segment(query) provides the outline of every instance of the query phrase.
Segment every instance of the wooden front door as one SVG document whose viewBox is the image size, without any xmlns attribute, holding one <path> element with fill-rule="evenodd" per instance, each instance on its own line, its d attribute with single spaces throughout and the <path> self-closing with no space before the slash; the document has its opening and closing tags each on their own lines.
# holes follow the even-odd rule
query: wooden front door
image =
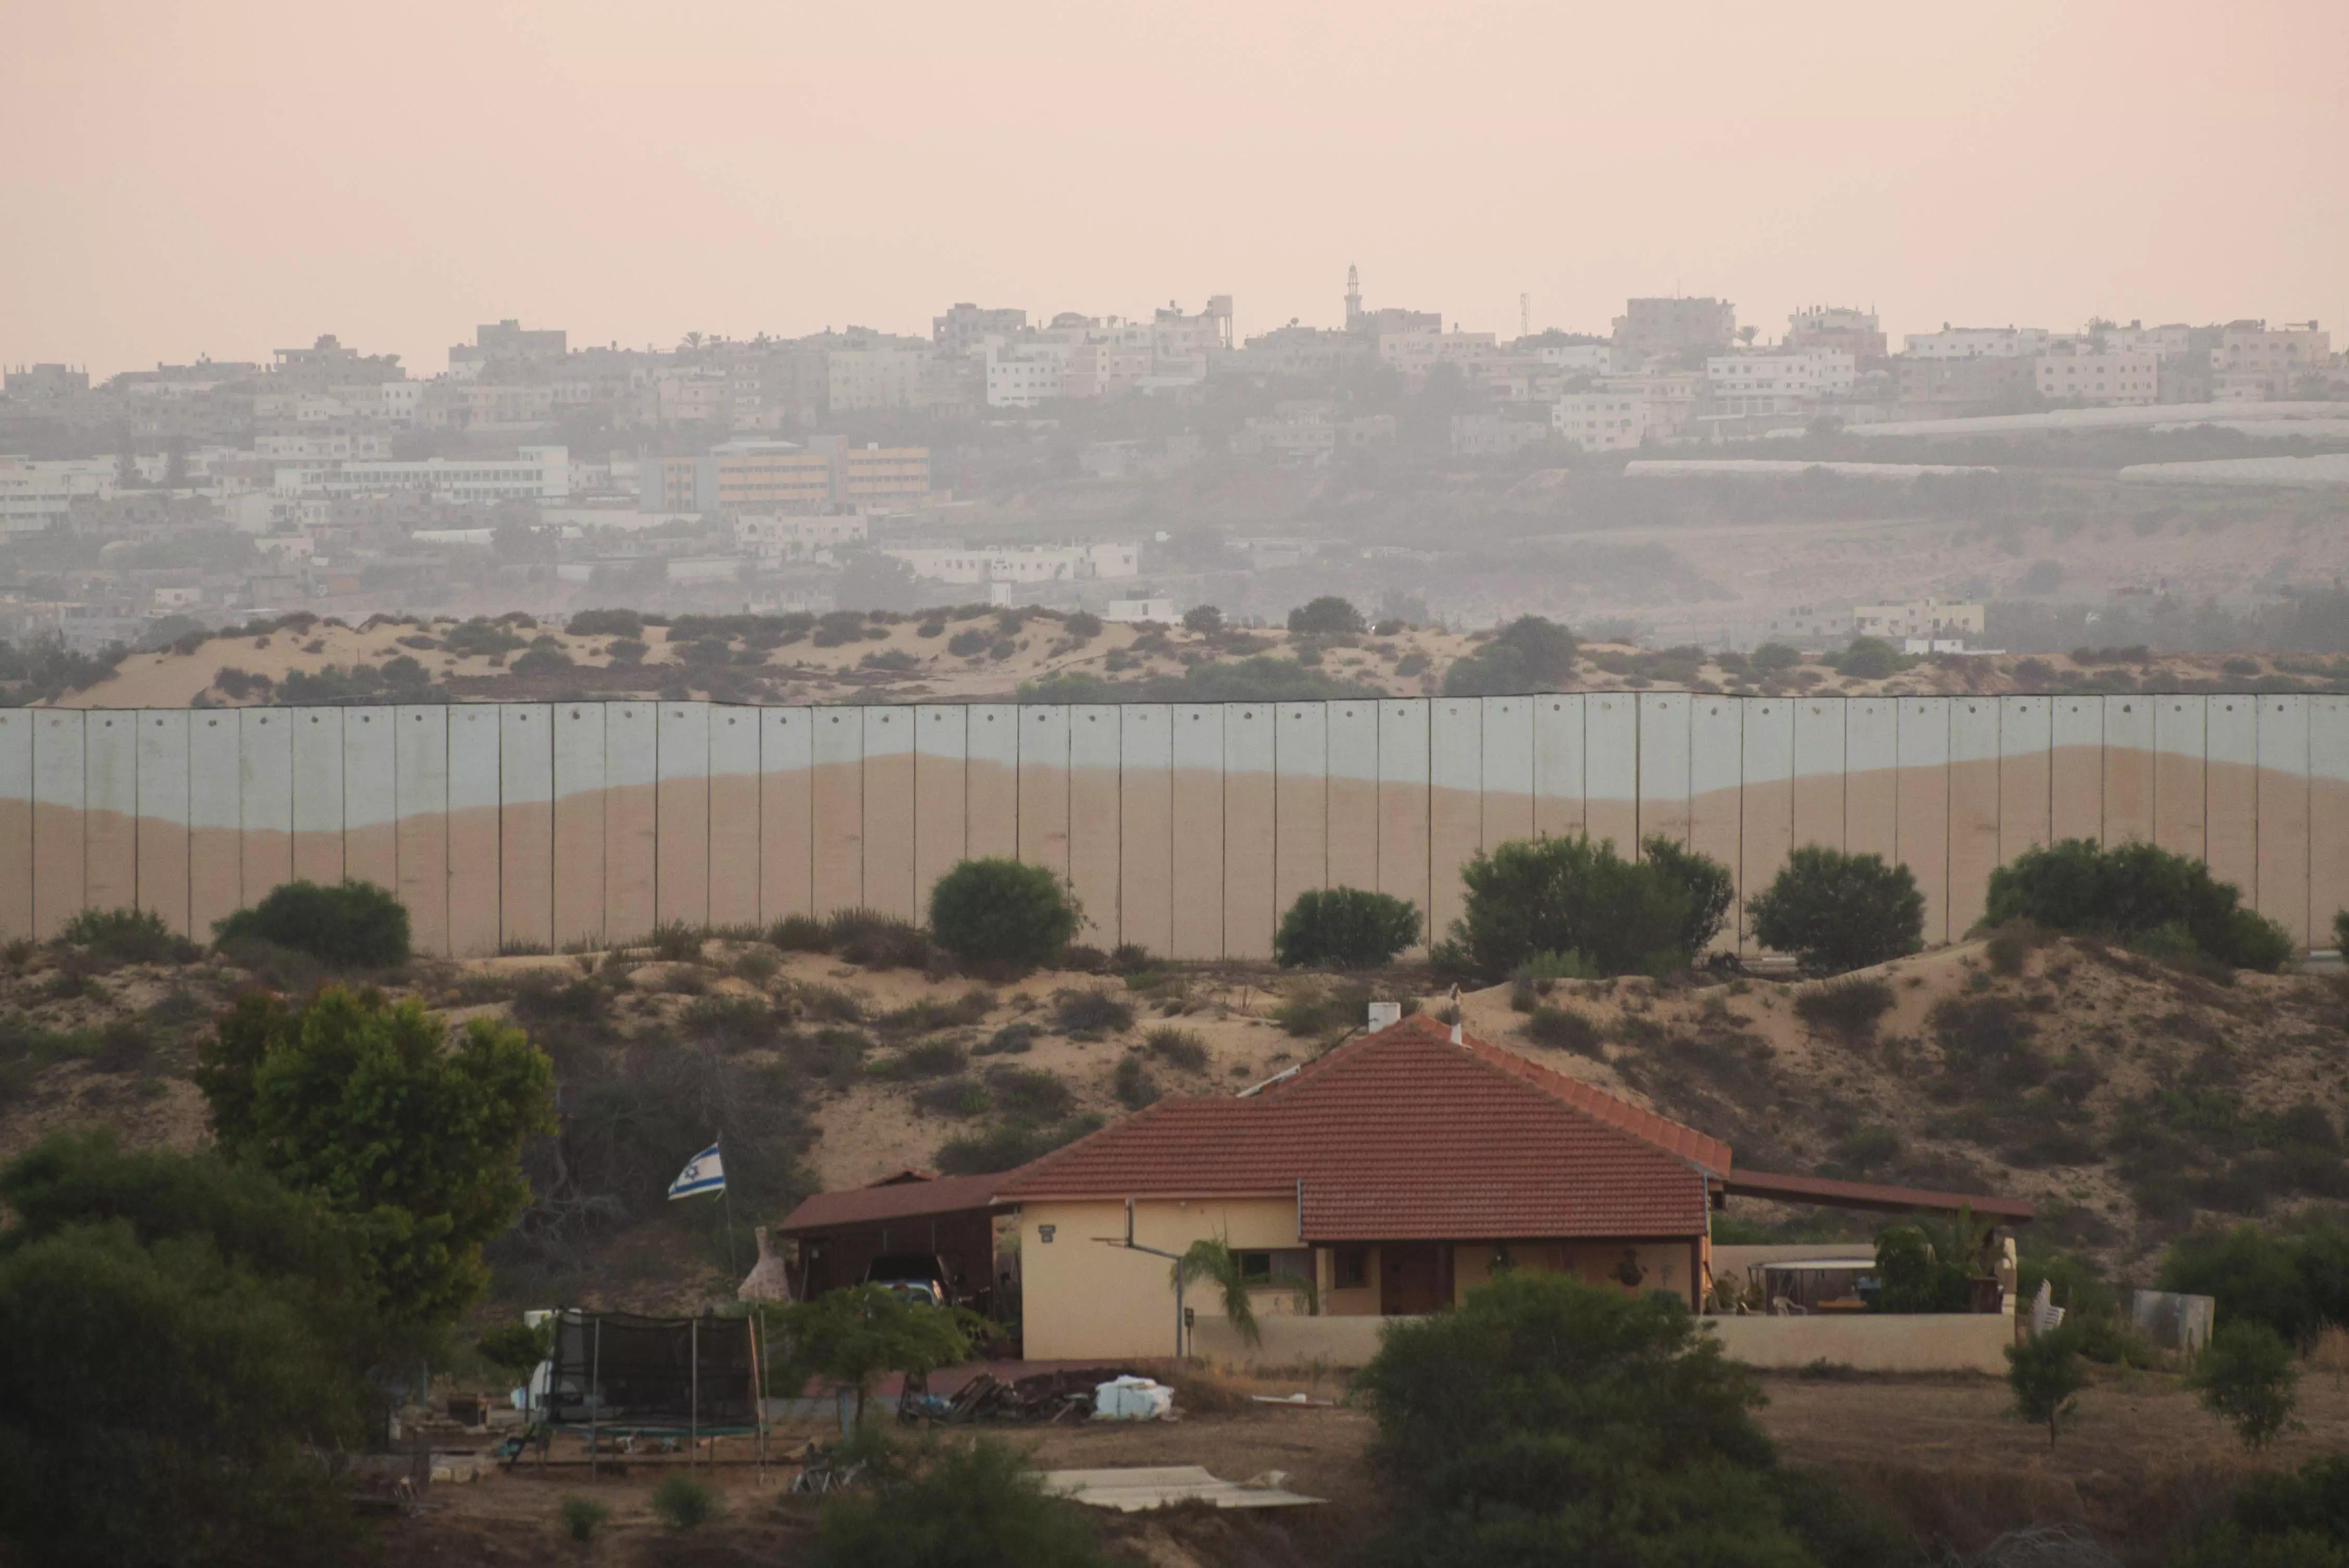
<svg viewBox="0 0 2349 1568">
<path fill-rule="evenodd" d="M 1383 1315 L 1413 1315 L 1434 1312 L 1444 1305 L 1442 1293 L 1442 1259 L 1440 1248 L 1433 1243 L 1390 1243 L 1381 1246 L 1381 1311 Z"/>
</svg>

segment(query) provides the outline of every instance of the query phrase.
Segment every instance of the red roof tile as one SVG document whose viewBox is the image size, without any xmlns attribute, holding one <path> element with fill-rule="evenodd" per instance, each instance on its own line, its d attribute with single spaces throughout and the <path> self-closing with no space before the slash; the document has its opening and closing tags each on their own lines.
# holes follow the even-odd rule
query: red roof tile
<svg viewBox="0 0 2349 1568">
<path fill-rule="evenodd" d="M 1706 1177 L 1727 1173 L 1727 1146 L 1477 1039 L 1452 1043 L 1445 1026 L 1418 1016 L 1331 1051 L 1291 1078 L 1248 1098 L 1169 1099 L 996 1181 L 996 1196 L 1007 1200 L 1263 1196 L 1299 1192 L 1304 1241 L 1693 1235 L 1705 1230 Z"/>
<path fill-rule="evenodd" d="M 953 1176 L 925 1179 L 916 1173 L 903 1172 L 864 1188 L 812 1195 L 792 1212 L 778 1229 L 781 1233 L 790 1235 L 905 1218 L 941 1214 L 993 1206 L 995 1187 L 1004 1179 L 999 1175 Z"/>
</svg>

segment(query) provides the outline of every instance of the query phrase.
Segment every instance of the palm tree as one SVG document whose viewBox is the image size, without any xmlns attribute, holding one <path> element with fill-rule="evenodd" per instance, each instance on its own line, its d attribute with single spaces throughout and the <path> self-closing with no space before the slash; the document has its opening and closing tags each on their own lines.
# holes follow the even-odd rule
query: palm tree
<svg viewBox="0 0 2349 1568">
<path fill-rule="evenodd" d="M 1203 1238 L 1193 1243 L 1174 1264 L 1170 1275 L 1178 1293 L 1188 1284 L 1203 1279 L 1211 1281 L 1221 1294 L 1225 1315 L 1246 1344 L 1252 1346 L 1261 1344 L 1261 1330 L 1255 1317 L 1248 1284 L 1243 1277 L 1240 1261 L 1225 1238 Z"/>
</svg>

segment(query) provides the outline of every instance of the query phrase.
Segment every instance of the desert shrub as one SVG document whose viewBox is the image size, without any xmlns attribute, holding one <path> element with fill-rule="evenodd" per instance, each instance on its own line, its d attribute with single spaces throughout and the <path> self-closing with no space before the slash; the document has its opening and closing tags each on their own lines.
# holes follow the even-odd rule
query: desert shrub
<svg viewBox="0 0 2349 1568">
<path fill-rule="evenodd" d="M 1289 1034 L 1300 1037 L 1321 1036 L 1365 1026 L 1371 994 L 1367 988 L 1348 984 L 1299 990 L 1271 1009 L 1269 1016 Z"/>
<path fill-rule="evenodd" d="M 925 1113 L 955 1118 L 968 1118 L 982 1115 L 989 1109 L 992 1102 L 987 1089 L 975 1079 L 959 1077 L 938 1080 L 924 1086 L 912 1096 L 913 1104 Z"/>
<path fill-rule="evenodd" d="M 1884 639 L 1869 636 L 1857 636 L 1853 639 L 1834 666 L 1843 675 L 1853 679 L 1870 680 L 1886 678 L 1914 664 L 1916 660 L 1901 654 Z"/>
<path fill-rule="evenodd" d="M 1073 1037 L 1098 1037 L 1103 1034 L 1126 1030 L 1133 1026 L 1134 1016 L 1132 1005 L 1108 992 L 1080 987 L 1059 992 L 1054 998 L 1054 1015 L 1057 1027 Z"/>
<path fill-rule="evenodd" d="M 1032 1460 L 1009 1441 L 983 1437 L 925 1448 L 908 1462 L 875 1464 L 880 1482 L 836 1495 L 827 1502 L 819 1521 L 812 1568 L 952 1568 L 956 1565 L 1019 1564 L 1019 1568 L 1106 1568 L 1095 1525 L 1080 1507 L 1048 1496 Z"/>
<path fill-rule="evenodd" d="M 1061 1120 L 1074 1111 L 1074 1094 L 1063 1081 L 1049 1072 L 997 1063 L 983 1076 L 996 1109 L 1013 1122 L 1034 1125 Z"/>
<path fill-rule="evenodd" d="M 2313 1225 L 2299 1234 L 2280 1235 L 2249 1223 L 2229 1228 L 2199 1227 L 2172 1243 L 2163 1258 L 2157 1283 L 2164 1290 L 2213 1296 L 2218 1323 L 2248 1322 L 2264 1325 L 2292 1345 L 2308 1344 L 2323 1323 L 2349 1322 L 2349 1230 L 2332 1224 Z"/>
<path fill-rule="evenodd" d="M 1027 1163 L 1098 1129 L 1099 1118 L 1077 1116 L 1049 1126 L 1001 1125 L 979 1133 L 953 1138 L 940 1147 L 936 1156 L 936 1168 L 944 1174 L 982 1174 L 1009 1171 Z"/>
<path fill-rule="evenodd" d="M 1754 668 L 1766 673 L 1781 671 L 1795 667 L 1802 663 L 1802 655 L 1795 647 L 1780 643 L 1764 643 L 1754 650 L 1750 661 Z"/>
<path fill-rule="evenodd" d="M 681 964 L 698 964 L 701 960 L 708 934 L 706 928 L 679 921 L 657 923 L 647 939 L 647 944 L 657 959 L 663 962 Z"/>
<path fill-rule="evenodd" d="M 634 638 L 641 635 L 645 624 L 637 612 L 626 609 L 591 609 L 575 613 L 566 621 L 565 629 L 570 634 L 580 636 L 601 635 Z"/>
<path fill-rule="evenodd" d="M 1063 623 L 1064 629 L 1071 637 L 1081 641 L 1101 635 L 1105 625 L 1099 616 L 1089 612 L 1078 611 L 1070 614 Z"/>
<path fill-rule="evenodd" d="M 862 1022 L 864 1016 L 864 1005 L 857 995 L 840 986 L 811 984 L 802 984 L 792 987 L 792 995 L 805 1017 L 820 1022 L 847 1024 Z"/>
<path fill-rule="evenodd" d="M 1824 846 L 1807 845 L 1795 849 L 1768 888 L 1747 901 L 1754 938 L 1766 946 L 1792 954 L 1810 973 L 1831 974 L 1875 965 L 1920 949 L 1925 902 L 1907 865 L 1887 866 L 1879 855 L 1848 853 Z"/>
<path fill-rule="evenodd" d="M 1208 1052 L 1205 1042 L 1194 1032 L 1169 1026 L 1164 1026 L 1148 1030 L 1142 1043 L 1142 1050 L 1182 1071 L 1203 1071 L 1208 1064 Z"/>
<path fill-rule="evenodd" d="M 1360 634 L 1365 631 L 1368 624 L 1359 609 L 1344 598 L 1335 595 L 1323 595 L 1290 611 L 1287 618 L 1287 627 L 1292 633 L 1314 634 Z"/>
<path fill-rule="evenodd" d="M 1024 1054 L 1030 1050 L 1040 1031 L 1033 1025 L 1023 1022 L 1013 1022 L 1004 1026 L 994 1033 L 988 1039 L 973 1049 L 973 1055 L 1001 1055 Z"/>
<path fill-rule="evenodd" d="M 980 1024 L 997 1002 L 992 993 L 981 987 L 972 987 L 957 998 L 942 1003 L 926 996 L 880 1017 L 874 1026 L 887 1033 L 912 1034 Z"/>
<path fill-rule="evenodd" d="M 772 1008 L 761 1000 L 747 997 L 702 996 L 688 1006 L 678 1020 L 680 1032 L 689 1038 L 707 1042 L 723 1050 L 741 1050 L 772 1045 L 780 1037 L 782 1025 Z"/>
<path fill-rule="evenodd" d="M 1637 1294 L 1587 1284 L 1569 1276 L 1515 1270 L 1472 1292 L 1457 1310 L 1391 1323 L 1379 1353 L 1357 1381 L 1377 1420 L 1376 1462 L 1403 1504 L 1392 1542 L 1397 1561 L 1511 1565 L 1547 1563 L 1796 1564 L 1811 1561 L 1778 1505 L 1774 1449 L 1750 1414 L 1763 1400 L 1750 1371 L 1728 1360 L 1680 1300 L 1666 1292 Z"/>
<path fill-rule="evenodd" d="M 1576 1009 L 1546 1004 L 1533 1008 L 1522 1028 L 1525 1035 L 1537 1044 L 1595 1058 L 1600 1057 L 1600 1031 L 1588 1016 Z"/>
<path fill-rule="evenodd" d="M 992 968 L 1032 968 L 1048 963 L 1077 934 L 1081 910 L 1063 882 L 1047 869 L 1002 857 L 961 861 L 938 881 L 932 892 L 929 909 L 930 929 L 938 944 L 960 960 Z"/>
<path fill-rule="evenodd" d="M 905 1048 L 890 1060 L 882 1070 L 892 1076 L 911 1078 L 934 1078 L 962 1071 L 968 1064 L 968 1052 L 959 1044 L 950 1039 L 935 1039 L 917 1043 Z"/>
<path fill-rule="evenodd" d="M 1876 1253 L 1880 1287 L 1873 1310 L 1889 1314 L 1961 1313 L 1968 1309 L 1971 1287 L 1966 1265 L 1939 1253 L 1923 1230 L 1915 1226 L 1894 1226 L 1882 1233 L 1877 1240 Z"/>
<path fill-rule="evenodd" d="M 1283 917 L 1275 937 L 1275 954 L 1281 966 L 1376 967 L 1391 962 L 1396 954 L 1421 938 L 1421 921 L 1416 905 L 1391 895 L 1348 887 L 1302 892 Z"/>
<path fill-rule="evenodd" d="M 918 928 L 899 918 L 864 908 L 835 912 L 826 923 L 832 951 L 844 962 L 866 968 L 926 968 L 932 956 L 929 937 Z"/>
<path fill-rule="evenodd" d="M 1896 1004 L 1893 987 L 1886 981 L 1872 977 L 1854 977 L 1805 988 L 1794 998 L 1795 1015 L 1816 1029 L 1833 1032 L 1851 1040 L 1864 1040 L 1872 1036 L 1880 1018 Z"/>
<path fill-rule="evenodd" d="M 1138 1110 L 1156 1101 L 1161 1096 L 1160 1088 L 1148 1070 L 1143 1057 L 1136 1052 L 1128 1051 L 1118 1062 L 1112 1075 L 1112 1090 L 1119 1101 L 1130 1110 Z"/>
<path fill-rule="evenodd" d="M 326 968 L 307 954 L 294 951 L 256 937 L 236 937 L 217 943 L 215 950 L 222 962 L 247 972 L 254 983 L 288 995 L 305 995 L 318 987 L 326 978 Z"/>
<path fill-rule="evenodd" d="M 829 952 L 833 944 L 831 934 L 823 923 L 809 915 L 794 914 L 780 918 L 770 929 L 767 940 L 771 945 L 783 952 Z"/>
<path fill-rule="evenodd" d="M 576 1495 L 563 1498 L 560 1511 L 565 1535 L 573 1542 L 584 1545 L 591 1543 L 609 1520 L 611 1511 L 608 1507 L 594 1500 Z"/>
<path fill-rule="evenodd" d="M 153 912 L 130 908 L 82 911 L 69 919 L 59 933 L 59 943 L 88 949 L 93 956 L 115 964 L 150 964 L 183 958 L 193 950 Z"/>
<path fill-rule="evenodd" d="M 1898 1132 L 1878 1123 L 1856 1129 L 1837 1141 L 1830 1151 L 1835 1163 L 1853 1171 L 1867 1174 L 1899 1159 L 1905 1146 Z"/>
<path fill-rule="evenodd" d="M 992 635 L 985 630 L 972 628 L 956 633 L 947 642 L 947 651 L 957 657 L 974 657 L 986 652 L 993 640 Z"/>
<path fill-rule="evenodd" d="M 2223 1324 L 2216 1329 L 2191 1379 L 2207 1408 L 2232 1426 L 2246 1448 L 2256 1453 L 2283 1430 L 2295 1407 L 2298 1374 L 2294 1347 L 2273 1329 L 2260 1322 L 2245 1321 Z"/>
<path fill-rule="evenodd" d="M 1204 634 L 1213 634 L 1221 631 L 1224 625 L 1224 614 L 1217 606 L 1211 604 L 1198 604 L 1186 611 L 1182 618 L 1182 624 L 1186 630 Z"/>
<path fill-rule="evenodd" d="M 2055 1443 L 2061 1423 L 2075 1412 L 2077 1394 L 2089 1381 L 2077 1350 L 2078 1331 L 2066 1325 L 2050 1332 L 2034 1335 L 2003 1350 L 2009 1364 L 2007 1378 L 2014 1398 L 2013 1412 L 2019 1418 L 2047 1427 L 2051 1448 Z"/>
<path fill-rule="evenodd" d="M 1506 695 L 1558 689 L 1571 681 L 1578 651 L 1577 641 L 1569 629 L 1537 615 L 1522 615 L 1468 655 L 1454 663 L 1446 671 L 1443 687 L 1446 695 L 1470 696 Z"/>
<path fill-rule="evenodd" d="M 738 977 L 755 985 L 762 985 L 781 971 L 781 961 L 777 953 L 763 947 L 752 947 L 739 954 L 733 961 L 731 971 Z"/>
<path fill-rule="evenodd" d="M 861 1031 L 835 1026 L 818 1029 L 805 1035 L 788 1037 L 785 1053 L 795 1071 L 839 1087 L 856 1081 L 863 1075 L 864 1059 L 873 1044 Z"/>
<path fill-rule="evenodd" d="M 2349 1568 L 2349 1454 L 2334 1452 L 2313 1458 L 2297 1470 L 2251 1474 L 2236 1492 L 2226 1511 L 2199 1526 L 2192 1539 L 2168 1558 L 2168 1568 Z"/>
<path fill-rule="evenodd" d="M 1716 861 L 1660 839 L 1649 841 L 1646 860 L 1621 860 L 1611 844 L 1578 837 L 1507 841 L 1475 856 L 1461 871 L 1466 888 L 1465 910 L 1435 955 L 1447 966 L 1495 982 L 1541 954 L 1581 954 L 1603 975 L 1658 973 L 1680 966 L 1712 940 L 1733 894 L 1726 872 Z"/>
<path fill-rule="evenodd" d="M 1995 995 L 1947 997 L 1933 1007 L 1927 1020 L 1942 1051 L 1944 1074 L 1953 1088 L 1980 1094 L 2025 1089 L 2040 1083 L 2047 1075 L 2048 1064 L 2035 1046 L 2035 1026 L 2008 999 Z"/>
<path fill-rule="evenodd" d="M 278 886 L 256 904 L 236 912 L 214 925 L 216 944 L 252 937 L 308 956 L 333 970 L 392 968 L 407 962 L 410 954 L 409 923 L 407 909 L 388 891 L 371 882 L 352 880 L 331 885 L 298 881 Z"/>
<path fill-rule="evenodd" d="M 714 1486 L 685 1475 L 670 1475 L 656 1488 L 650 1499 L 651 1509 L 669 1528 L 682 1532 L 693 1530 L 719 1517 L 723 1511 L 723 1497 Z"/>
<path fill-rule="evenodd" d="M 1991 874 L 1984 923 L 1991 926 L 2023 920 L 2056 931 L 2094 933 L 2137 939 L 2175 927 L 2206 957 L 2236 967 L 2273 972 L 2291 957 L 2293 944 L 2282 928 L 2241 906 L 2240 890 L 2212 878 L 2205 864 L 2137 841 L 2106 849 L 2089 840 L 2076 838 L 2028 851 Z"/>
</svg>

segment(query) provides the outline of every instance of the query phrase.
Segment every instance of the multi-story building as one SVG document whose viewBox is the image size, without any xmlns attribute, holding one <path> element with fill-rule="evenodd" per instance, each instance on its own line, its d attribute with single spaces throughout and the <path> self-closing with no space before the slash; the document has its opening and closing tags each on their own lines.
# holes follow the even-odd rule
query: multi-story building
<svg viewBox="0 0 2349 1568">
<path fill-rule="evenodd" d="M 77 459 L 36 460 L 20 457 L 0 457 L 0 532 L 39 531 L 66 520 L 76 498 L 109 499 L 114 494 L 120 463 L 112 456 Z"/>
<path fill-rule="evenodd" d="M 564 446 L 521 447 L 514 459 L 436 458 L 415 461 L 370 460 L 302 462 L 278 467 L 274 489 L 281 496 L 321 495 L 328 499 L 405 491 L 460 502 L 485 503 L 509 500 L 562 500 L 569 496 L 568 453 Z"/>
<path fill-rule="evenodd" d="M 1630 367 L 1647 357 L 1679 354 L 1693 350 L 1716 351 L 1726 349 L 1736 337 L 1734 304 L 1710 297 L 1673 297 L 1630 298 L 1625 314 L 1613 319 L 1613 342 L 1619 366 Z"/>
<path fill-rule="evenodd" d="M 854 513 L 829 513 L 817 515 L 742 515 L 734 519 L 735 543 L 745 553 L 769 559 L 806 559 L 842 545 L 861 542 L 868 538 L 869 525 L 866 517 Z"/>
<path fill-rule="evenodd" d="M 470 379 L 504 366 L 558 364 L 567 356 L 567 334 L 562 329 L 522 329 L 517 319 L 508 318 L 498 323 L 479 325 L 474 344 L 452 346 L 448 352 L 450 375 Z"/>
<path fill-rule="evenodd" d="M 1957 357 L 1904 356 L 1896 361 L 1899 403 L 1904 413 L 1919 418 L 1960 416 L 2029 407 L 2036 393 L 2033 360 L 2000 355 Z"/>
<path fill-rule="evenodd" d="M 907 565 L 917 578 L 957 584 L 998 583 L 1019 584 L 1129 578 L 1139 575 L 1139 544 L 1130 542 L 988 548 L 964 547 L 891 548 L 881 553 Z"/>
<path fill-rule="evenodd" d="M 2149 349 L 2108 349 L 2104 352 L 2076 350 L 2043 355 L 2034 361 L 2035 387 L 2041 396 L 2056 400 L 2076 400 L 2090 406 L 2153 405 L 2159 397 L 2161 356 Z"/>
<path fill-rule="evenodd" d="M 986 401 L 990 407 L 1032 407 L 1062 396 L 1065 368 L 1072 346 L 1063 343 L 1023 343 L 988 348 L 985 352 Z"/>
<path fill-rule="evenodd" d="M 829 451 L 833 468 L 835 502 L 866 511 L 920 505 L 930 494 L 929 453 L 927 448 L 885 448 L 875 442 L 858 447 L 833 445 Z"/>
<path fill-rule="evenodd" d="M 1381 332 L 1375 338 L 1378 358 L 1384 365 L 1414 380 L 1441 364 L 1452 364 L 1466 371 L 1489 364 L 1501 355 L 1496 334 L 1433 330 Z"/>
<path fill-rule="evenodd" d="M 1547 440 L 1553 430 L 1551 423 L 1527 419 L 1511 419 L 1498 414 L 1453 415 L 1450 428 L 1450 451 L 1454 457 L 1507 457 Z"/>
<path fill-rule="evenodd" d="M 1720 356 L 1707 359 L 1707 392 L 1720 412 L 1735 415 L 1797 412 L 1806 402 L 1848 393 L 1857 382 L 1855 357 L 1841 350 L 1808 349 L 1785 353 Z"/>
<path fill-rule="evenodd" d="M 1905 603 L 1856 606 L 1851 614 L 1854 634 L 1890 639 L 1942 638 L 1969 634 L 1978 636 L 1985 630 L 1986 607 L 1979 603 L 1945 603 L 1930 597 Z"/>
<path fill-rule="evenodd" d="M 1539 359 L 1545 366 L 1552 366 L 1570 375 L 1605 377 L 1613 371 L 1613 348 L 1609 343 L 1577 343 L 1573 344 L 1543 344 L 1537 350 Z"/>
<path fill-rule="evenodd" d="M 1009 338 L 1026 329 L 1027 312 L 1015 308 L 983 308 L 966 301 L 951 305 L 947 313 L 933 318 L 933 345 L 939 355 L 957 358 L 983 347 L 989 337 Z"/>
<path fill-rule="evenodd" d="M 88 392 L 89 382 L 87 371 L 59 364 L 44 363 L 10 368 L 0 378 L 0 391 L 12 397 L 38 398 L 54 398 Z"/>
<path fill-rule="evenodd" d="M 932 349 L 874 346 L 866 348 L 833 350 L 827 356 L 828 407 L 837 412 L 921 407 L 921 395 Z"/>
<path fill-rule="evenodd" d="M 1813 306 L 1791 314 L 1784 346 L 1788 350 L 1823 350 L 1847 353 L 1862 369 L 1879 364 L 1888 357 L 1888 343 L 1874 312 L 1845 307 Z"/>
<path fill-rule="evenodd" d="M 1552 407 L 1552 428 L 1556 435 L 1588 452 L 1633 449 L 1641 445 L 1648 429 L 1650 405 L 1648 397 L 1627 390 L 1610 388 L 1566 394 Z"/>
<path fill-rule="evenodd" d="M 2220 400 L 2279 400 L 2288 398 L 2302 377 L 2326 376 L 2330 363 L 2330 335 L 2313 320 L 2271 330 L 2261 320 L 2239 320 L 2226 325 L 2219 346 L 2210 350 L 2214 397 Z"/>
<path fill-rule="evenodd" d="M 724 443 L 701 455 L 646 458 L 638 468 L 639 509 L 648 512 L 749 513 L 821 512 L 845 506 L 863 512 L 920 504 L 930 494 L 927 448 L 847 447 L 835 437 L 816 437 L 806 446 L 781 440 L 740 440 Z"/>
<path fill-rule="evenodd" d="M 2053 335 L 2044 328 L 1954 328 L 1946 324 L 1938 333 L 1906 335 L 1903 349 L 1912 359 L 1959 359 L 1978 357 L 2033 358 L 2046 351 Z"/>
</svg>

